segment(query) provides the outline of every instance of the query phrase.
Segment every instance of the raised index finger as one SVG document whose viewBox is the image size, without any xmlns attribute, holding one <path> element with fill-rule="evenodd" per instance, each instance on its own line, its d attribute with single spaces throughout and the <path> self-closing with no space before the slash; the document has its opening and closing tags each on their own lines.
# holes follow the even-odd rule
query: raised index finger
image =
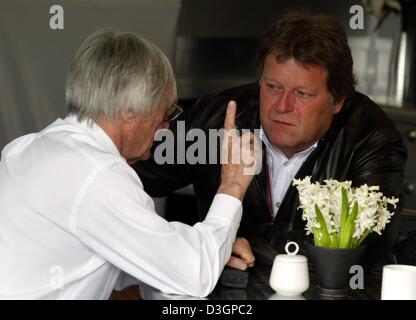
<svg viewBox="0 0 416 320">
<path fill-rule="evenodd" d="M 237 106 L 235 101 L 231 101 L 228 103 L 226 115 L 224 122 L 224 128 L 227 130 L 231 130 L 235 128 L 235 124 L 236 110 Z"/>
</svg>

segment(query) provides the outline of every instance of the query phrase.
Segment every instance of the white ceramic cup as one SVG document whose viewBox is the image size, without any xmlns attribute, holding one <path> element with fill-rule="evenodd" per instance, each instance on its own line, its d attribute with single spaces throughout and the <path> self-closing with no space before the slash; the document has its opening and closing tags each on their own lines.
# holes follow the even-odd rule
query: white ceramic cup
<svg viewBox="0 0 416 320">
<path fill-rule="evenodd" d="M 382 279 L 382 283 L 381 300 L 416 300 L 416 266 L 408 265 L 393 264 L 391 265 L 385 265 L 383 268 Z"/>
<path fill-rule="evenodd" d="M 286 254 L 281 254 L 276 256 L 273 265 L 269 281 L 270 286 L 280 295 L 287 296 L 295 296 L 300 295 L 308 289 L 309 285 L 309 274 L 307 260 L 306 256 L 296 255 L 299 250 L 298 244 L 294 242 L 288 242 L 285 247 Z M 289 249 L 290 246 L 295 246 L 295 250 L 290 253 Z"/>
</svg>

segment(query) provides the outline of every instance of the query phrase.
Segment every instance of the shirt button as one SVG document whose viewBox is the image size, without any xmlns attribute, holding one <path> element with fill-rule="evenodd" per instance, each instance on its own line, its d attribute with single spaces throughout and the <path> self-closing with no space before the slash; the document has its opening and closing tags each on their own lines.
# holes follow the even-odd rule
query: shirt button
<svg viewBox="0 0 416 320">
<path fill-rule="evenodd" d="M 289 161 L 286 161 L 282 164 L 286 167 L 289 165 Z"/>
<path fill-rule="evenodd" d="M 277 208 L 279 208 L 281 204 L 281 202 L 276 202 L 275 204 Z"/>
</svg>

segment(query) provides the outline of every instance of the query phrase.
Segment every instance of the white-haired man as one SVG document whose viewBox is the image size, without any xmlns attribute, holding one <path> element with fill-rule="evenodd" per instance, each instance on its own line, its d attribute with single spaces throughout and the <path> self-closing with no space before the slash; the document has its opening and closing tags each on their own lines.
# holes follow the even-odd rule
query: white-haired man
<svg viewBox="0 0 416 320">
<path fill-rule="evenodd" d="M 155 213 L 153 201 L 144 191 L 140 179 L 129 164 L 149 157 L 154 135 L 158 129 L 168 127 L 169 121 L 179 113 L 174 103 L 176 99 L 176 83 L 170 64 L 160 49 L 150 42 L 133 34 L 110 31 L 100 31 L 90 36 L 81 46 L 71 64 L 66 86 L 66 96 L 69 112 L 65 119 L 58 119 L 42 131 L 20 137 L 6 146 L 1 154 L 0 173 L 0 299 L 105 299 L 110 296 L 121 271 L 165 292 L 205 296 L 213 289 L 225 264 L 230 257 L 242 211 L 241 200 L 253 176 L 243 175 L 244 165 L 230 163 L 223 166 L 222 181 L 207 218 L 192 227 L 179 223 L 169 223 Z M 234 128 L 236 104 L 231 102 L 224 125 L 226 129 Z M 252 263 L 255 257 L 245 256 L 247 263 Z M 229 151 L 238 145 L 233 141 L 229 146 Z M 244 148 L 251 148 L 247 142 Z"/>
</svg>

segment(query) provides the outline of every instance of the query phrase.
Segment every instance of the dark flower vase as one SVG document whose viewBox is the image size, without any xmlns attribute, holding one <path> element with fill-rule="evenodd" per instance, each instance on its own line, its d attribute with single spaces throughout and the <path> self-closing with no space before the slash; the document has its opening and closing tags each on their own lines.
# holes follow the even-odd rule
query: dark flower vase
<svg viewBox="0 0 416 320">
<path fill-rule="evenodd" d="M 305 245 L 315 271 L 316 283 L 320 294 L 333 296 L 344 297 L 348 295 L 350 289 L 349 282 L 351 276 L 350 271 L 350 267 L 354 265 L 359 265 L 365 249 L 364 246 L 357 248 L 350 249 L 336 248 L 328 248 L 316 246 L 308 241 L 306 241 Z"/>
</svg>

